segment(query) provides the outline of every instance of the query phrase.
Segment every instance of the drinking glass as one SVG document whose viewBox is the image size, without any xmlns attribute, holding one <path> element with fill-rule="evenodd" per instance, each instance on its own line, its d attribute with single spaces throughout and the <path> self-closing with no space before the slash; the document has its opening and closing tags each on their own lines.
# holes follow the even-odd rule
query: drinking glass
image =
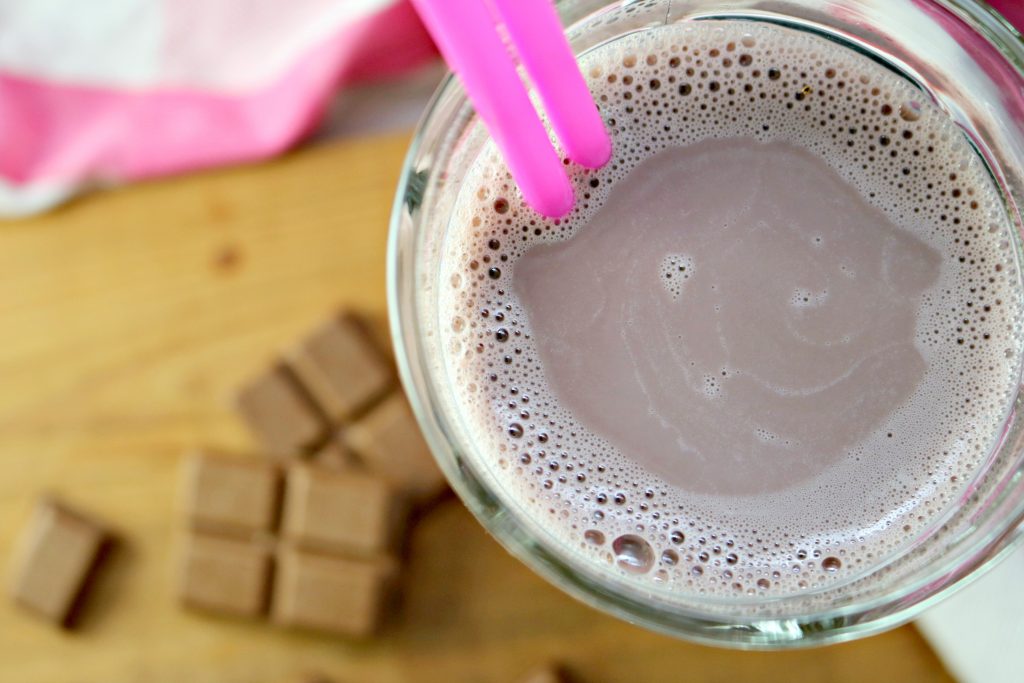
<svg viewBox="0 0 1024 683">
<path fill-rule="evenodd" d="M 388 256 L 388 289 L 390 318 L 401 377 L 428 444 L 453 487 L 471 511 L 501 544 L 542 576 L 585 603 L 645 627 L 695 641 L 732 647 L 773 649 L 817 645 L 857 638 L 899 625 L 976 576 L 1013 548 L 1021 533 L 1024 510 L 1024 430 L 1016 416 L 1022 400 L 1018 392 L 1007 407 L 1002 432 L 976 477 L 937 523 L 921 530 L 901 551 L 844 582 L 780 597 L 738 595 L 734 598 L 679 594 L 650 587 L 640 588 L 556 538 L 502 489 L 490 468 L 497 459 L 484 452 L 459 410 L 446 371 L 438 311 L 441 255 L 451 213 L 463 179 L 488 138 L 457 80 L 449 76 L 434 95 L 408 152 L 393 209 Z M 909 80 L 948 113 L 976 148 L 1005 195 L 1005 209 L 1015 227 L 1013 253 L 1020 262 L 1020 205 L 1024 197 L 1024 46 L 1020 34 L 985 4 L 971 0 L 648 0 L 637 1 L 567 0 L 558 5 L 572 47 L 578 55 L 630 34 L 677 22 L 712 20 L 770 22 L 825 37 L 883 62 Z"/>
</svg>

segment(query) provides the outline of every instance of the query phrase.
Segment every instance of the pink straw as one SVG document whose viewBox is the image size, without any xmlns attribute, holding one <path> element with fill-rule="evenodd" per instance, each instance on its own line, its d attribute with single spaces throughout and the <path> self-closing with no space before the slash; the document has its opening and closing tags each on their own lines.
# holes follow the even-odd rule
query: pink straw
<svg viewBox="0 0 1024 683">
<path fill-rule="evenodd" d="M 501 152 L 526 202 L 541 214 L 551 217 L 564 216 L 572 207 L 574 196 L 562 163 L 552 146 L 546 130 L 533 107 L 509 49 L 502 41 L 485 0 L 412 0 L 414 5 L 453 71 L 457 73 L 470 99 Z M 516 44 L 529 74 L 533 76 L 542 100 L 548 107 L 553 126 L 571 158 L 591 167 L 599 166 L 610 156 L 610 142 L 553 10 L 546 0 L 522 0 L 523 7 L 500 7 L 504 4 L 514 5 L 517 0 L 494 4 L 495 11 L 510 17 L 508 31 L 514 42 L 521 36 L 522 45 Z"/>
<path fill-rule="evenodd" d="M 547 0 L 491 0 L 507 29 L 520 58 L 540 96 L 557 136 L 569 158 L 588 168 L 600 168 L 610 159 L 611 143 L 587 86 L 580 72 L 553 5 Z"/>
</svg>

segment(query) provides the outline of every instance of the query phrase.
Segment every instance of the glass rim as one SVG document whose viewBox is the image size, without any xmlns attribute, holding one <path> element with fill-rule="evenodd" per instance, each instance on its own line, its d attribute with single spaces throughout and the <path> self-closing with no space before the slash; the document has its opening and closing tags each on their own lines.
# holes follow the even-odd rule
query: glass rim
<svg viewBox="0 0 1024 683">
<path fill-rule="evenodd" d="M 418 124 L 405 157 L 391 213 L 387 249 L 387 298 L 389 321 L 400 378 L 428 446 L 455 492 L 474 516 L 505 549 L 545 580 L 587 605 L 647 629 L 702 644 L 754 650 L 796 649 L 842 642 L 884 631 L 911 620 L 923 611 L 983 575 L 1024 542 L 1024 498 L 1005 514 L 999 528 L 981 536 L 943 561 L 914 572 L 914 580 L 867 599 L 787 617 L 750 618 L 742 622 L 730 615 L 699 614 L 680 608 L 660 612 L 630 594 L 603 583 L 548 548 L 535 530 L 509 513 L 506 504 L 475 475 L 461 466 L 462 456 L 447 427 L 446 418 L 436 412 L 435 388 L 419 376 L 426 353 L 413 316 L 406 316 L 402 297 L 416 289 L 415 274 L 403 260 L 401 240 L 403 212 L 410 192 L 422 192 L 422 180 L 416 168 L 440 104 L 450 98 L 466 99 L 456 78 L 449 72 L 434 92 Z M 1024 80 L 1024 37 L 994 9 L 979 0 L 923 0 L 953 13 L 991 43 Z M 1024 486 L 1018 475 L 1016 486 Z"/>
</svg>

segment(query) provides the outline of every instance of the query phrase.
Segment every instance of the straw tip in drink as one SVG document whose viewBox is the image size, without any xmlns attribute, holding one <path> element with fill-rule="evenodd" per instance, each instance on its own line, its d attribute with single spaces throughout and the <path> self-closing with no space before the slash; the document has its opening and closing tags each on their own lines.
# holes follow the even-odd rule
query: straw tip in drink
<svg viewBox="0 0 1024 683">
<path fill-rule="evenodd" d="M 540 192 L 535 192 L 528 194 L 524 191 L 524 198 L 531 207 L 546 218 L 561 218 L 571 211 L 575 200 L 572 188 L 566 178 L 564 183 L 560 183 L 555 186 L 542 187 Z"/>
<path fill-rule="evenodd" d="M 596 169 L 603 167 L 610 160 L 612 153 L 612 146 L 610 138 L 602 128 L 600 135 L 592 136 L 587 145 L 580 147 L 573 156 L 573 160 L 585 168 Z"/>
</svg>

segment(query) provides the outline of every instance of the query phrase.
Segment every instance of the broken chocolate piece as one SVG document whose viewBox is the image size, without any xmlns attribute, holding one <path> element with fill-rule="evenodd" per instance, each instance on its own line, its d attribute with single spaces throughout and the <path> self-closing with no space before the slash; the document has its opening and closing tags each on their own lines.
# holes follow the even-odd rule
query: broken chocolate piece
<svg viewBox="0 0 1024 683">
<path fill-rule="evenodd" d="M 327 425 L 319 411 L 297 383 L 289 370 L 279 364 L 250 381 L 236 396 L 236 408 L 253 433 L 271 455 L 281 457 L 290 457 L 304 454 L 315 448 L 326 437 Z"/>
<path fill-rule="evenodd" d="M 392 482 L 416 501 L 421 502 L 434 498 L 447 487 L 446 481 L 421 434 L 419 428 L 403 393 L 399 391 L 390 396 L 344 432 L 345 443 L 369 469 Z"/>
<path fill-rule="evenodd" d="M 392 381 L 389 369 L 361 324 L 352 315 L 343 315 L 330 320 L 312 333 L 290 352 L 288 358 L 291 368 L 328 418 L 336 422 L 344 422 L 361 411 L 387 391 Z"/>
<path fill-rule="evenodd" d="M 54 499 L 44 498 L 37 504 L 24 537 L 21 556 L 12 588 L 12 597 L 21 606 L 54 623 L 66 627 L 72 626 L 78 610 L 99 565 L 112 543 L 114 537 L 104 526 L 85 515 Z"/>
</svg>

